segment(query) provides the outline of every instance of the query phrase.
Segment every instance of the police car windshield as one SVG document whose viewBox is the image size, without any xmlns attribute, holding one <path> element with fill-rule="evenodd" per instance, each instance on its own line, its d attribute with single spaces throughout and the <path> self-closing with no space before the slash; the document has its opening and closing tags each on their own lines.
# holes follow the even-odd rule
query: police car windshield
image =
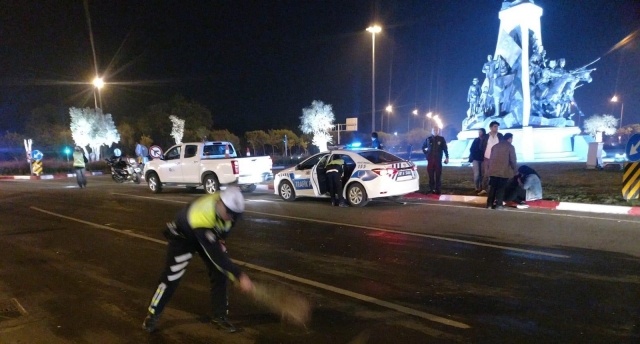
<svg viewBox="0 0 640 344">
<path fill-rule="evenodd" d="M 404 161 L 403 159 L 387 152 L 383 151 L 363 151 L 358 154 L 369 161 L 376 164 L 381 163 L 400 162 Z"/>
</svg>

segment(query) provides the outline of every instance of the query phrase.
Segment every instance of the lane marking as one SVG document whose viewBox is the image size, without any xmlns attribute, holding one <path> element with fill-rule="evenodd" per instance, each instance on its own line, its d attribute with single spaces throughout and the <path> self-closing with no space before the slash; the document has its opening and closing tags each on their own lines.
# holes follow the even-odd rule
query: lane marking
<svg viewBox="0 0 640 344">
<path fill-rule="evenodd" d="M 640 220 L 636 220 L 620 219 L 600 217 L 583 215 L 563 214 L 556 214 L 552 213 L 531 211 L 524 210 L 517 209 L 519 210 L 509 210 L 505 211 L 508 213 L 510 212 L 514 214 L 524 214 L 546 216 L 569 217 L 574 218 L 595 220 L 612 221 L 630 223 L 640 223 Z M 444 207 L 458 208 L 471 209 L 475 209 L 479 211 L 489 211 L 483 207 L 477 207 L 461 205 L 439 204 L 423 203 L 413 202 L 409 202 L 409 204 L 413 204 L 425 206 Z M 529 208 L 529 210 L 537 210 L 534 208 Z M 613 214 L 616 215 L 625 215 L 623 214 Z M 560 208 L 555 210 L 561 210 Z"/>
<path fill-rule="evenodd" d="M 253 269 L 264 273 L 273 275 L 328 291 L 386 308 L 402 313 L 419 317 L 431 321 L 458 328 L 465 329 L 471 328 L 469 325 L 449 319 L 403 306 L 379 299 L 322 283 L 256 265 L 250 263 L 232 259 L 235 264 Z M 37 211 L 53 216 L 81 223 L 98 228 L 107 230 L 164 245 L 168 244 L 164 241 L 142 235 L 136 234 L 122 230 L 63 215 L 32 206 L 30 208 Z"/>
<path fill-rule="evenodd" d="M 552 257 L 557 258 L 571 258 L 568 255 L 558 254 L 541 251 L 523 249 L 519 248 L 504 246 L 472 241 L 418 233 L 395 230 L 373 227 L 354 224 L 343 223 L 323 220 L 313 219 L 284 215 L 245 210 L 245 213 L 255 214 L 272 217 L 276 217 L 290 219 L 299 221 L 303 221 L 342 226 L 352 227 L 355 228 L 399 234 L 407 235 L 445 241 L 467 244 L 476 246 L 480 246 L 525 253 Z M 164 200 L 151 197 L 112 193 L 115 195 L 121 195 L 149 199 L 159 201 L 164 201 Z M 166 200 L 172 202 L 180 202 L 182 201 Z"/>
</svg>

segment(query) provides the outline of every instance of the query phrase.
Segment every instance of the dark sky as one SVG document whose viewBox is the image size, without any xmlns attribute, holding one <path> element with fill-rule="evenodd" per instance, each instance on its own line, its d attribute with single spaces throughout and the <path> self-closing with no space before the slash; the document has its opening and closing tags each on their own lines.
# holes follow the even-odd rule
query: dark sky
<svg viewBox="0 0 640 344">
<path fill-rule="evenodd" d="M 395 109 L 389 131 L 406 132 L 408 117 L 416 105 L 424 115 L 429 109 L 440 114 L 446 125 L 453 124 L 459 128 L 467 107 L 466 93 L 472 77 L 482 78 L 481 69 L 487 55 L 494 52 L 498 34 L 501 0 L 376 0 L 279 1 L 275 0 L 193 1 L 106 1 L 90 1 L 89 6 L 99 70 L 108 82 L 102 94 L 105 111 L 113 114 L 115 121 L 134 116 L 149 105 L 160 102 L 177 93 L 203 104 L 213 112 L 215 129 L 226 128 L 237 134 L 256 129 L 297 128 L 302 109 L 318 99 L 333 105 L 338 122 L 344 123 L 346 117 L 358 117 L 361 133 L 371 130 L 371 35 L 364 30 L 375 21 L 384 31 L 376 37 L 376 109 L 379 115 L 390 100 Z M 92 81 L 94 72 L 89 32 L 82 0 L 56 0 L 22 1 L 4 0 L 0 4 L 0 131 L 22 130 L 22 124 L 33 108 L 49 103 L 68 106 L 93 106 L 94 101 L 90 86 L 73 84 Z M 613 108 L 609 100 L 616 91 L 624 101 L 624 124 L 640 122 L 640 51 L 638 38 L 624 48 L 605 55 L 608 50 L 640 26 L 640 6 L 636 0 L 591 0 L 577 1 L 535 0 L 544 10 L 542 18 L 542 40 L 550 59 L 567 58 L 567 69 L 577 68 L 599 57 L 592 83 L 577 89 L 575 97 L 585 114 L 610 113 L 619 116 L 620 106 Z M 411 120 L 410 125 L 421 126 L 423 122 Z"/>
</svg>

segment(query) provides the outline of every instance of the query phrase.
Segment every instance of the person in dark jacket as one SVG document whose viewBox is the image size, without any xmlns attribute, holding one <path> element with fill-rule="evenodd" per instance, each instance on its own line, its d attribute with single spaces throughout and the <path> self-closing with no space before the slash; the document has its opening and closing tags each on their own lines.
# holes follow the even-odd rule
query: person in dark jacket
<svg viewBox="0 0 640 344">
<path fill-rule="evenodd" d="M 504 210 L 503 201 L 506 185 L 510 178 L 516 175 L 517 162 L 515 149 L 512 143 L 513 134 L 507 132 L 501 142 L 492 147 L 488 171 L 490 179 L 490 190 L 487 199 L 487 208 Z"/>
<path fill-rule="evenodd" d="M 446 141 L 440 134 L 440 128 L 436 127 L 433 130 L 433 134 L 424 141 L 422 149 L 427 159 L 427 169 L 429 176 L 429 192 L 440 195 L 441 193 L 442 156 L 445 155 L 445 164 L 448 164 L 449 160 L 449 156 Z"/>
<path fill-rule="evenodd" d="M 377 132 L 373 132 L 371 136 L 372 140 L 371 148 L 380 149 L 384 149 L 382 144 L 379 139 L 378 136 Z"/>
<path fill-rule="evenodd" d="M 213 312 L 212 323 L 230 333 L 236 332 L 236 328 L 227 321 L 228 306 L 227 289 L 227 281 L 231 280 L 237 284 L 243 292 L 248 293 L 253 291 L 253 284 L 249 277 L 238 268 L 227 256 L 224 243 L 229 233 L 244 210 L 244 199 L 238 187 L 227 187 L 227 189 L 200 197 L 190 204 L 179 211 L 174 222 L 168 223 L 164 235 L 169 241 L 167 251 L 165 267 L 148 309 L 148 313 L 142 326 L 145 331 L 153 332 L 163 310 L 177 288 L 189 262 L 194 253 L 198 253 L 206 265 L 211 285 L 210 293 Z"/>
<path fill-rule="evenodd" d="M 333 206 L 348 207 L 343 196 L 342 178 L 344 171 L 344 161 L 340 155 L 334 155 L 331 161 L 327 164 L 326 169 L 326 176 L 327 184 Z"/>
<path fill-rule="evenodd" d="M 478 129 L 478 137 L 474 139 L 470 149 L 469 162 L 472 163 L 473 173 L 473 177 L 475 192 L 478 193 L 483 190 L 482 185 L 482 166 L 484 158 L 484 153 L 481 148 L 481 144 L 483 139 L 486 134 L 486 130 L 483 128 Z"/>
</svg>

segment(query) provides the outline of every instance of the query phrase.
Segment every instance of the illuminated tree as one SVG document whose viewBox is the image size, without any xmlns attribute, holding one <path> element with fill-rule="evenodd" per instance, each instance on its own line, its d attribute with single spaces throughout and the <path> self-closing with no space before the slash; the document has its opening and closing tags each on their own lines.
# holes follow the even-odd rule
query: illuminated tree
<svg viewBox="0 0 640 344">
<path fill-rule="evenodd" d="M 73 107 L 69 109 L 71 119 L 70 126 L 72 137 L 76 145 L 81 147 L 86 151 L 87 146 L 91 147 L 94 154 L 94 160 L 97 161 L 100 157 L 100 147 L 104 145 L 110 146 L 113 143 L 118 143 L 120 140 L 120 136 L 112 118 L 111 114 L 103 114 L 101 109 L 95 109 L 87 108 L 81 109 Z"/>
<path fill-rule="evenodd" d="M 184 133 L 185 120 L 181 119 L 178 117 L 174 115 L 170 115 L 169 118 L 171 120 L 172 124 L 172 129 L 171 136 L 175 139 L 175 143 L 178 144 L 182 143 L 182 140 Z"/>
<path fill-rule="evenodd" d="M 594 115 L 585 120 L 583 130 L 584 128 L 585 132 L 593 136 L 596 140 L 596 142 L 602 142 L 602 134 L 611 135 L 615 134 L 618 123 L 618 119 L 610 115 Z"/>
<path fill-rule="evenodd" d="M 332 137 L 329 132 L 333 126 L 335 118 L 330 104 L 325 104 L 321 101 L 313 101 L 310 107 L 304 108 L 301 118 L 301 123 L 300 128 L 304 133 L 313 135 L 312 143 L 318 147 L 322 151 L 327 151 L 327 143 L 332 142 Z"/>
</svg>

